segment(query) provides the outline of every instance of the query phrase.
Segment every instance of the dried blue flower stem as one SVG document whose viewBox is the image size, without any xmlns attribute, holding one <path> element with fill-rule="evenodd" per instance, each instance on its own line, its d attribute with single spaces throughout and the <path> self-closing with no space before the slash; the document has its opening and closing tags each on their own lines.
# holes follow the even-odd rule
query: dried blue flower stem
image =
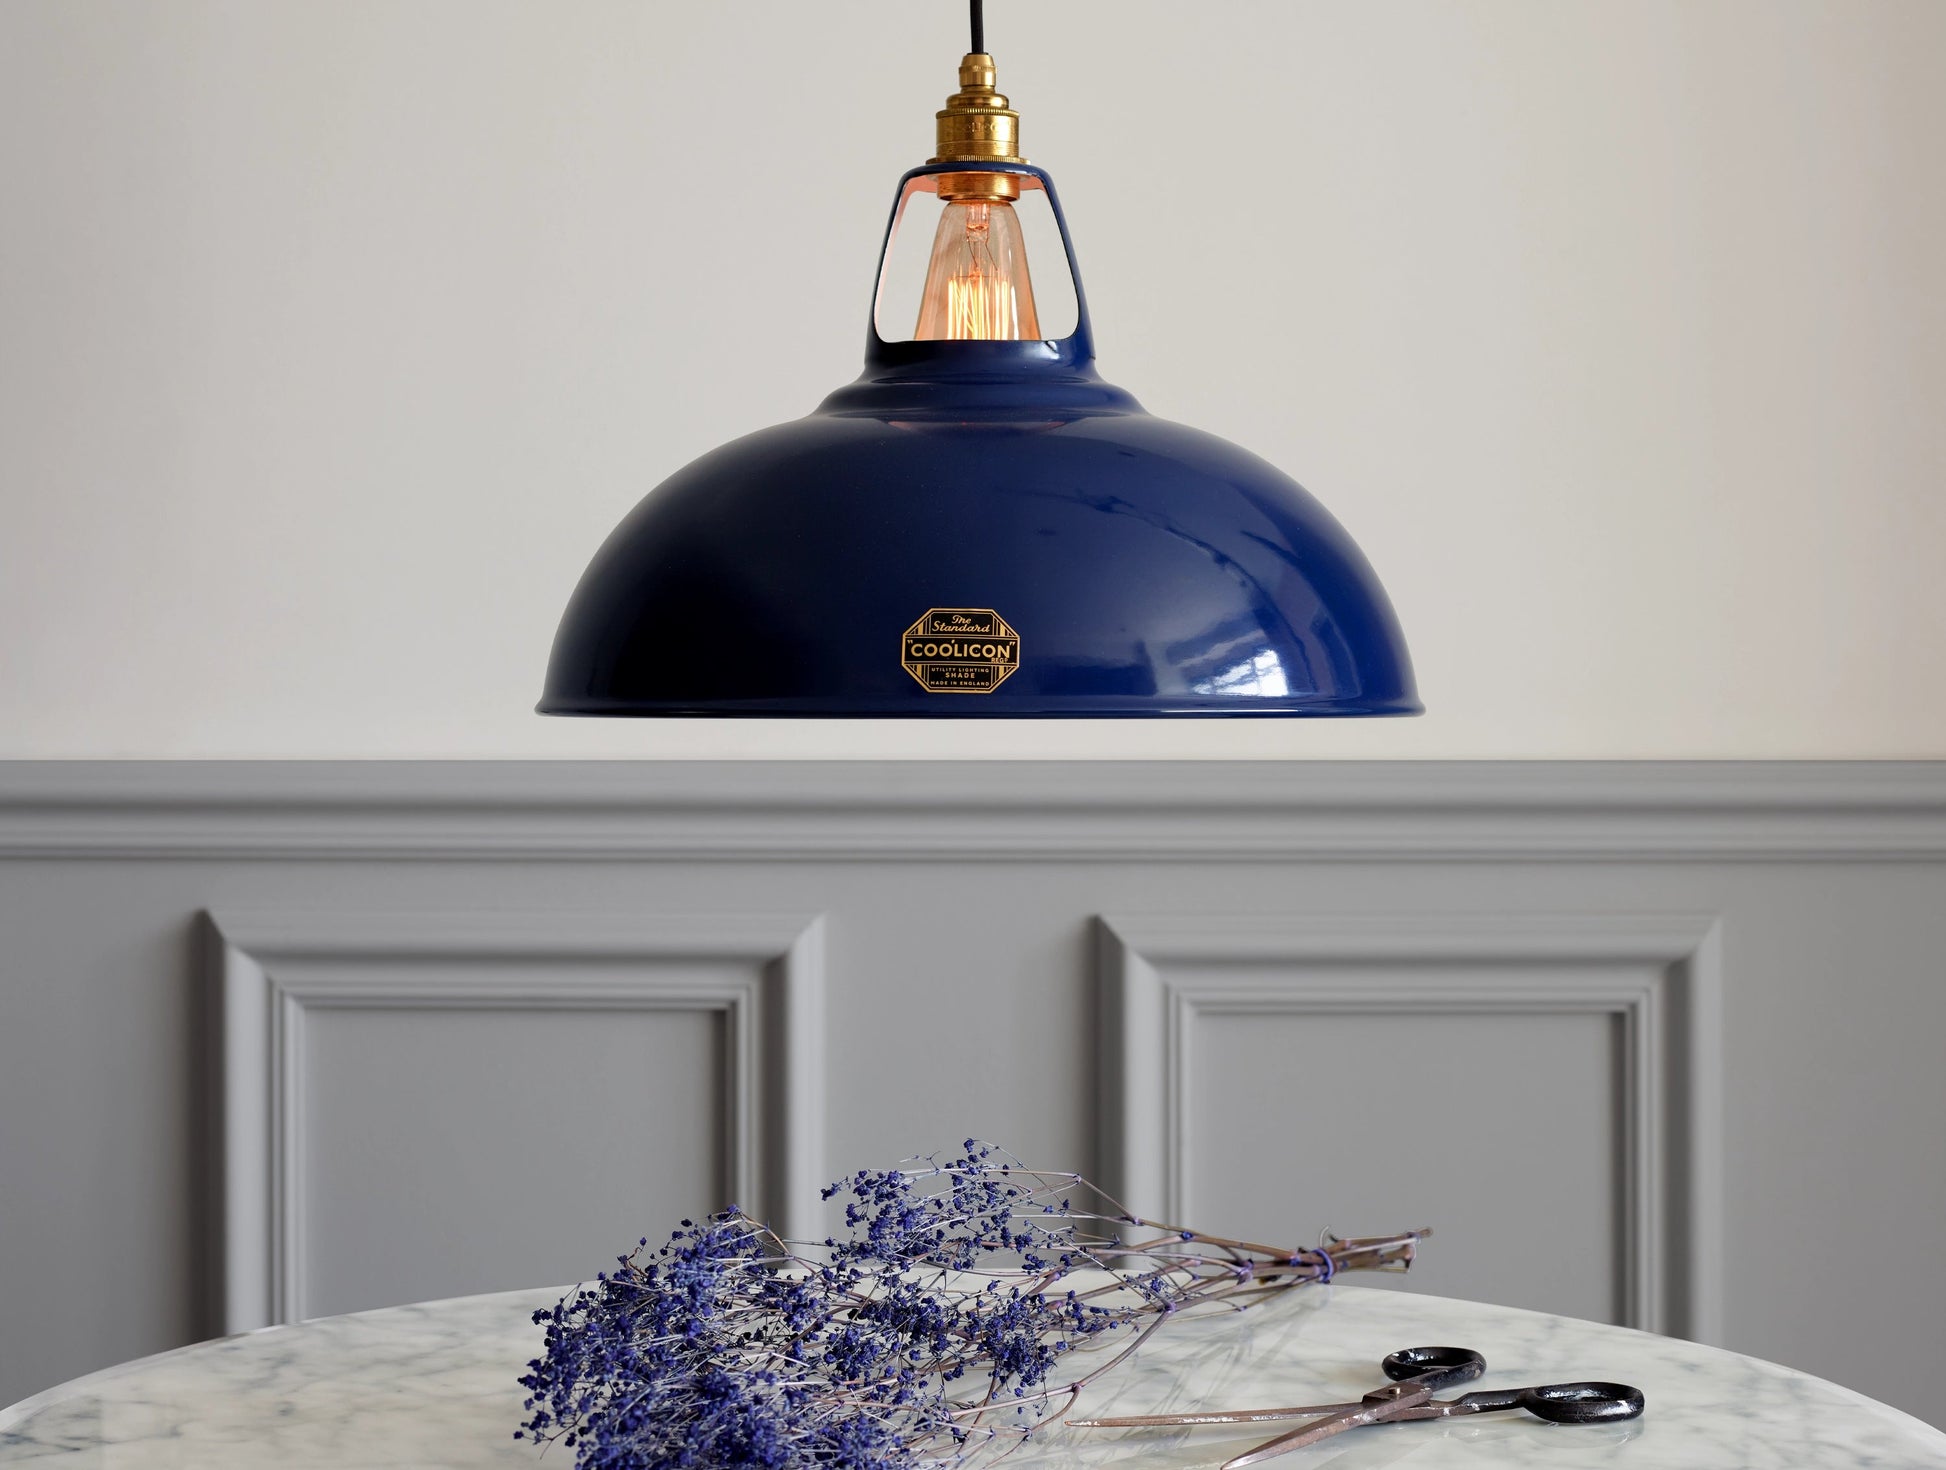
<svg viewBox="0 0 1946 1470">
<path fill-rule="evenodd" d="M 534 1318 L 546 1326 L 544 1354 L 529 1364 L 522 1436 L 573 1448 L 580 1470 L 938 1470 L 1012 1447 L 1175 1316 L 1202 1307 L 1233 1310 L 1350 1269 L 1406 1269 L 1425 1230 L 1293 1250 L 1215 1236 L 1137 1218 L 1076 1174 L 1035 1171 L 972 1139 L 958 1157 L 917 1159 L 887 1171 L 860 1171 L 824 1192 L 844 1199 L 848 1236 L 815 1244 L 787 1241 L 734 1208 L 700 1223 L 688 1221 L 652 1254 L 645 1239 L 611 1271 Z M 1054 1372 L 1073 1353 L 1077 1371 Z"/>
</svg>

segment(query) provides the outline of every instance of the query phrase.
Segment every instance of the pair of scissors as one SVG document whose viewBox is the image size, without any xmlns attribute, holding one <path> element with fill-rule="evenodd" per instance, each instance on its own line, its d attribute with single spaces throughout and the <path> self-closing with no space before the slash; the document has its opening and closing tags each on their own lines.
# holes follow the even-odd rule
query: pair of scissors
<svg viewBox="0 0 1946 1470">
<path fill-rule="evenodd" d="M 1402 1349 L 1387 1356 L 1380 1366 L 1391 1382 L 1355 1402 L 1295 1407 L 1067 1420 L 1074 1427 L 1152 1427 L 1250 1423 L 1319 1416 L 1316 1422 L 1288 1432 L 1227 1461 L 1221 1470 L 1238 1470 L 1315 1443 L 1348 1430 L 1369 1425 L 1520 1409 L 1548 1422 L 1578 1424 L 1630 1420 L 1644 1413 L 1645 1397 L 1635 1386 L 1606 1382 L 1572 1382 L 1502 1390 L 1475 1391 L 1450 1400 L 1434 1401 L 1433 1394 L 1478 1378 L 1486 1371 L 1485 1358 L 1468 1348 L 1431 1346 Z"/>
</svg>

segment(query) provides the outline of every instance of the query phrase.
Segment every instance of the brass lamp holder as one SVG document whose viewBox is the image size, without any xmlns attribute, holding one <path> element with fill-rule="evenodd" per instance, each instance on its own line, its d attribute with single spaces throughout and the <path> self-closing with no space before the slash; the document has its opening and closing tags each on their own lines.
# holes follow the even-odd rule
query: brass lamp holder
<svg viewBox="0 0 1946 1470">
<path fill-rule="evenodd" d="M 966 53 L 959 66 L 959 89 L 936 115 L 936 156 L 927 161 L 933 164 L 968 161 L 1021 164 L 1027 161 L 1018 153 L 1019 115 L 1009 107 L 1009 99 L 996 90 L 997 73 L 994 58 L 983 50 Z M 1007 202 L 1019 198 L 1020 187 L 1017 175 L 984 170 L 936 175 L 938 197 L 948 202 Z"/>
</svg>

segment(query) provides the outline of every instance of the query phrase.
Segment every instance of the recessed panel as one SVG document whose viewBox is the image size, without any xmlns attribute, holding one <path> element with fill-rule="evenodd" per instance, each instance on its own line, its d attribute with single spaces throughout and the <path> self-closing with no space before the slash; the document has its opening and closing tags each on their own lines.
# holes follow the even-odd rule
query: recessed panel
<svg viewBox="0 0 1946 1470">
<path fill-rule="evenodd" d="M 321 1315 L 421 1299 L 590 1278 L 640 1236 L 661 1237 L 681 1219 L 728 1204 L 724 1172 L 725 1014 L 707 1009 L 490 1009 L 443 1006 L 405 1009 L 310 1007 L 306 1015 L 301 1147 L 305 1313 Z"/>
<path fill-rule="evenodd" d="M 1412 1289 L 1610 1321 L 1621 1320 L 1623 1142 L 1620 1020 L 1607 1013 L 1430 1013 L 1400 1004 L 1353 1014 L 1198 1011 L 1188 1027 L 1185 1166 L 1192 1227 L 1280 1244 L 1311 1245 L 1325 1227 L 1347 1236 L 1428 1225 L 1435 1229 L 1408 1281 Z M 1408 1278 L 1369 1275 L 1352 1278 L 1359 1285 L 1405 1284 Z"/>
</svg>

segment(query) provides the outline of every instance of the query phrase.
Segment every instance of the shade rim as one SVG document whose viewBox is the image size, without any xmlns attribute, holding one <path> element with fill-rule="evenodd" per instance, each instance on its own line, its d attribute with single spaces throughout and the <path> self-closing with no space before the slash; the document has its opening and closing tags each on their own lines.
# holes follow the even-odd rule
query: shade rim
<svg viewBox="0 0 1946 1470">
<path fill-rule="evenodd" d="M 917 706 L 908 698 L 867 701 L 815 698 L 732 701 L 571 699 L 547 696 L 534 707 L 540 715 L 592 718 L 769 718 L 902 720 L 1164 718 L 1335 718 L 1418 717 L 1426 708 L 1415 697 L 1390 700 L 1327 698 L 1140 699 L 1071 697 L 1004 702 L 991 695 L 955 697 L 953 706 Z"/>
</svg>

